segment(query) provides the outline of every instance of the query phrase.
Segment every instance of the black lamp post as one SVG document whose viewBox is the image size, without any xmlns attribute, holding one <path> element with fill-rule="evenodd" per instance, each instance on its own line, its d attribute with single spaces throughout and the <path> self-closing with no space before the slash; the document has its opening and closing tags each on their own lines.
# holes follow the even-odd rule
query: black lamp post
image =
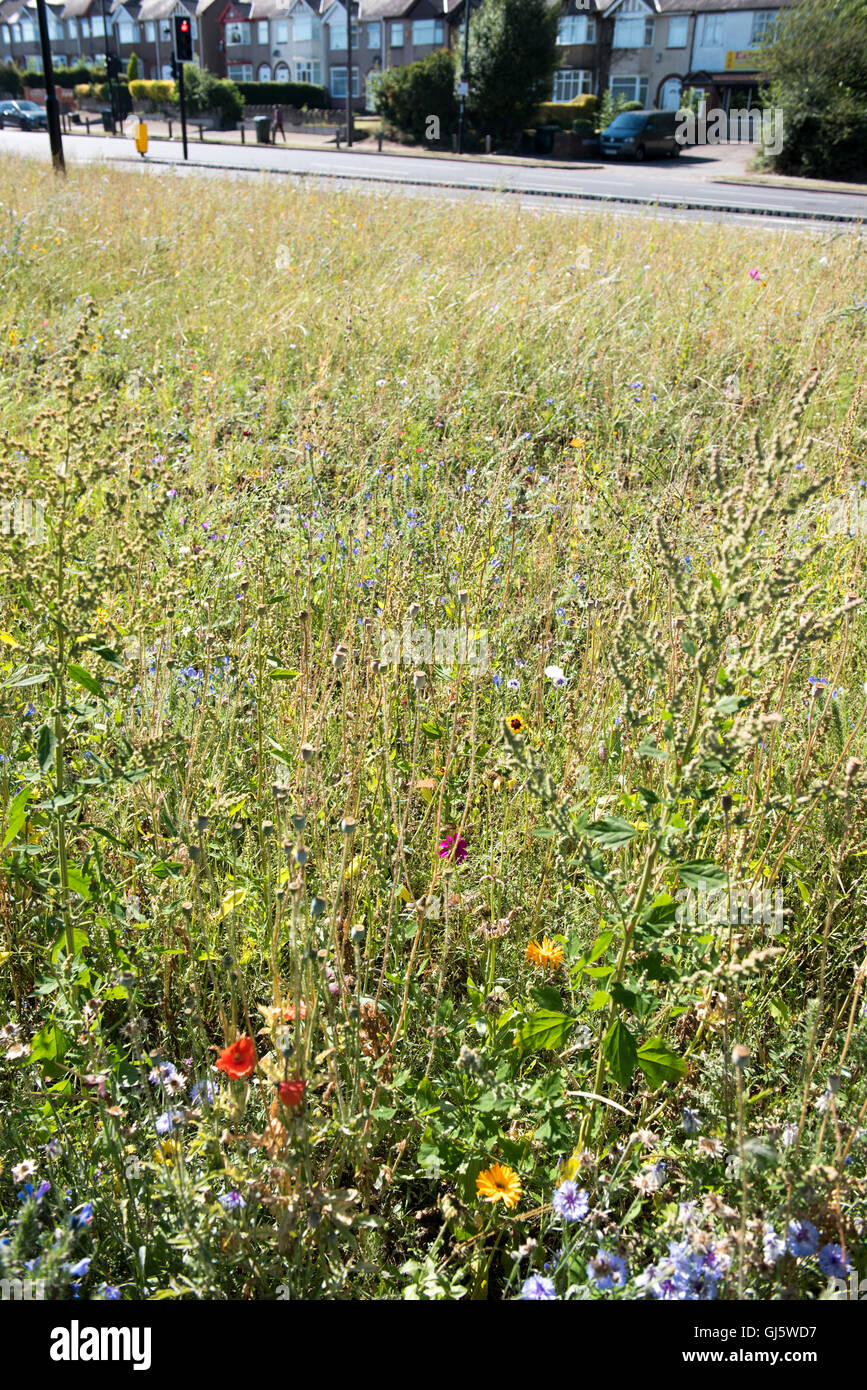
<svg viewBox="0 0 867 1390">
<path fill-rule="evenodd" d="M 58 101 L 55 87 L 45 4 L 45 0 L 37 0 L 37 11 L 46 95 L 46 116 L 53 164 L 56 172 L 65 174 L 65 165 L 62 144 Z"/>
</svg>

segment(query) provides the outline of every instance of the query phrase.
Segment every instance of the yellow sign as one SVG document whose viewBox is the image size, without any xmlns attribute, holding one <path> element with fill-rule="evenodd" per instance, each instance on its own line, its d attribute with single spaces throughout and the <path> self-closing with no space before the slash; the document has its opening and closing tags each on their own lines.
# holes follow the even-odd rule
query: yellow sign
<svg viewBox="0 0 867 1390">
<path fill-rule="evenodd" d="M 148 136 L 146 124 L 140 120 L 137 128 L 135 144 L 138 151 L 143 157 L 146 154 L 148 146 Z"/>
<path fill-rule="evenodd" d="M 727 51 L 725 65 L 725 71 L 757 71 L 759 50 L 745 50 L 743 51 Z"/>
</svg>

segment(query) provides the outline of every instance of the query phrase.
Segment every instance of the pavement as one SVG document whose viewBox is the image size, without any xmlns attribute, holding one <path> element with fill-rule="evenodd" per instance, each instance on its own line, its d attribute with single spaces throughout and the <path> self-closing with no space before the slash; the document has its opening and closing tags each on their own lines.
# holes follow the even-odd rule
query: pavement
<svg viewBox="0 0 867 1390">
<path fill-rule="evenodd" d="M 386 146 L 379 152 L 370 140 L 340 151 L 323 136 L 294 136 L 284 145 L 241 144 L 238 132 L 207 132 L 204 140 L 191 130 L 186 167 L 214 174 L 223 170 L 238 175 L 274 175 L 364 185 L 388 186 L 450 200 L 459 197 L 516 198 L 536 206 L 540 202 L 577 208 L 606 204 L 619 211 L 655 211 L 659 214 L 738 223 L 784 224 L 806 230 L 862 230 L 867 224 L 867 188 L 754 175 L 747 168 L 756 147 L 738 142 L 691 148 L 675 160 L 566 164 L 559 161 L 510 159 L 502 156 L 463 156 Z M 136 123 L 133 119 L 124 135 L 85 134 L 63 135 L 66 161 L 124 163 L 157 170 L 184 169 L 180 140 L 153 138 L 144 159 L 136 153 L 133 139 Z M 50 157 L 45 133 L 0 130 L 0 154 Z"/>
</svg>

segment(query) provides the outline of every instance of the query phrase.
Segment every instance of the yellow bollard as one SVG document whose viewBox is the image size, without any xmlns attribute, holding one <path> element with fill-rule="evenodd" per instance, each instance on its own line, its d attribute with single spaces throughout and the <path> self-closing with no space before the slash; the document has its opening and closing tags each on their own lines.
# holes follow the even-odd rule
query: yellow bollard
<svg viewBox="0 0 867 1390">
<path fill-rule="evenodd" d="M 148 146 L 148 136 L 146 124 L 140 119 L 137 129 L 135 141 L 137 150 L 143 158 L 146 154 Z"/>
</svg>

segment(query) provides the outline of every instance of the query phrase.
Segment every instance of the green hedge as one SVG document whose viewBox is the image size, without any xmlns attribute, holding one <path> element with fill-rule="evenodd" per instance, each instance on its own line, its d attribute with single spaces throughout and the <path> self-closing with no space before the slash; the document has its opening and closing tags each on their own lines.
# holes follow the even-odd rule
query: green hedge
<svg viewBox="0 0 867 1390">
<path fill-rule="evenodd" d="M 0 66 L 0 93 L 13 99 L 21 97 L 23 90 L 23 83 L 21 71 L 13 64 L 5 63 Z"/>
<path fill-rule="evenodd" d="M 408 66 L 387 69 L 377 81 L 374 102 L 376 111 L 390 128 L 394 128 L 404 136 L 420 143 L 428 140 L 431 116 L 439 121 L 439 143 L 448 143 L 457 118 L 458 109 L 455 91 L 455 65 L 453 52 L 444 49 Z"/>
<path fill-rule="evenodd" d="M 134 80 L 129 83 L 130 95 L 137 101 L 150 101 L 156 104 L 177 104 L 178 99 L 176 84 L 170 80 Z"/>
<path fill-rule="evenodd" d="M 243 96 L 245 105 L 267 105 L 290 106 L 300 109 L 325 109 L 331 106 L 330 96 L 325 88 L 311 83 L 295 82 L 237 82 L 235 84 Z"/>
</svg>

